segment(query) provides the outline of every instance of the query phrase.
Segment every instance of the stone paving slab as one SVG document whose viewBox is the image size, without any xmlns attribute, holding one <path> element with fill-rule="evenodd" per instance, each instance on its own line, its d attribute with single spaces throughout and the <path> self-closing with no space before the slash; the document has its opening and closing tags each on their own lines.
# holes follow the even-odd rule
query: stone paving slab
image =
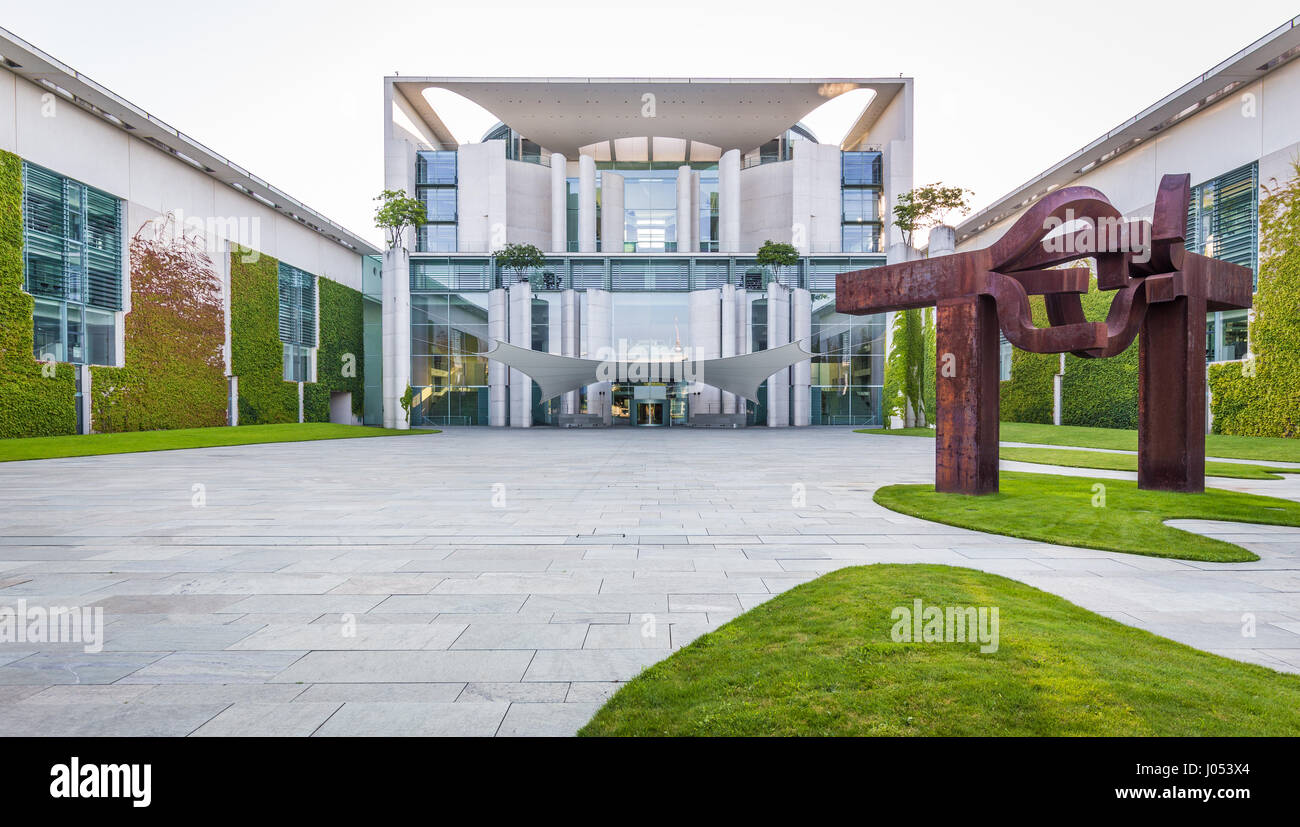
<svg viewBox="0 0 1300 827">
<path fill-rule="evenodd" d="M 1263 556 L 1258 563 L 1223 564 L 1134 556 L 987 535 L 891 513 L 870 501 L 878 486 L 932 480 L 933 441 L 855 434 L 846 428 L 715 431 L 690 429 L 574 431 L 448 428 L 439 436 L 267 445 L 0 464 L 0 606 L 99 606 L 105 613 L 104 651 L 86 652 L 76 644 L 0 643 L 0 734 L 103 735 L 571 735 L 628 679 L 697 637 L 799 583 L 845 566 L 885 562 L 963 565 L 1018 579 L 1123 622 L 1229 657 L 1300 673 L 1300 529 L 1199 520 L 1172 521 L 1173 526 L 1238 542 Z M 1300 477 L 1276 481 L 1212 479 L 1213 486 L 1300 500 Z M 1024 470 L 1125 480 L 1136 475 L 1033 465 Z M 207 506 L 191 507 L 192 484 L 206 486 Z M 806 503 L 791 505 L 795 483 L 804 485 Z"/>
</svg>

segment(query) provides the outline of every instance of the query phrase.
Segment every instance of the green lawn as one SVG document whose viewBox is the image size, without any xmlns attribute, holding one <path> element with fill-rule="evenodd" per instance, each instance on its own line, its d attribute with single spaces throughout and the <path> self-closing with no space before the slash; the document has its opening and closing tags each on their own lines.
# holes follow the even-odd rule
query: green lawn
<svg viewBox="0 0 1300 827">
<path fill-rule="evenodd" d="M 930 484 L 889 485 L 876 491 L 873 499 L 886 508 L 923 519 L 976 530 L 1051 543 L 1160 557 L 1221 562 L 1254 561 L 1259 557 L 1239 546 L 1165 526 L 1162 521 L 1176 518 L 1218 520 L 1300 526 L 1300 502 L 1209 488 L 1202 494 L 1139 490 L 1135 482 L 1005 471 L 1000 474 L 1000 493 L 980 496 L 936 493 Z M 1105 506 L 1094 506 L 1094 485 L 1104 485 Z"/>
<path fill-rule="evenodd" d="M 1136 472 L 1138 468 L 1137 455 L 1128 453 L 1111 453 L 1065 449 L 1003 446 L 999 450 L 1000 459 L 1059 466 Z M 1286 473 L 1300 473 L 1300 469 L 1279 468 L 1240 463 L 1220 462 L 1211 460 L 1206 462 L 1205 473 L 1210 476 L 1245 479 L 1278 480 Z"/>
<path fill-rule="evenodd" d="M 9 461 L 97 455 L 253 444 L 440 433 L 436 430 L 402 430 L 319 423 L 255 425 L 67 436 L 8 439 L 0 440 L 0 462 Z"/>
<path fill-rule="evenodd" d="M 1131 430 L 1004 422 L 1000 424 L 1000 441 L 1005 442 L 1018 442 L 1130 451 L 1137 451 L 1137 430 Z M 1206 456 L 1274 462 L 1300 462 L 1300 439 L 1207 434 L 1206 439 Z M 934 430 L 926 428 L 905 429 L 858 429 L 857 433 L 909 436 L 934 436 Z"/>
<path fill-rule="evenodd" d="M 1021 583 L 971 569 L 934 565 L 874 565 L 839 570 L 783 593 L 690 644 L 625 685 L 578 734 L 586 736 L 819 736 L 823 735 L 1026 736 L 1185 736 L 1300 735 L 1300 677 L 1206 653 L 1113 621 Z M 977 643 L 899 643 L 891 640 L 894 607 L 911 607 L 917 597 L 927 606 L 998 607 L 998 650 L 982 655 Z"/>
</svg>

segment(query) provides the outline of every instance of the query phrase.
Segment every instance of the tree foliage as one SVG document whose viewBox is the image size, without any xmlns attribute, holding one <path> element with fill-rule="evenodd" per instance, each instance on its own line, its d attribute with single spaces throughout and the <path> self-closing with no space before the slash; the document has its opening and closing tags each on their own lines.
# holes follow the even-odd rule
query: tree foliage
<svg viewBox="0 0 1300 827">
<path fill-rule="evenodd" d="M 427 221 L 426 207 L 419 199 L 408 197 L 404 189 L 397 190 L 385 190 L 374 199 L 382 203 L 376 208 L 375 225 L 384 230 L 389 249 L 394 249 L 400 245 L 406 228 L 422 225 Z"/>
<path fill-rule="evenodd" d="M 535 245 L 524 243 L 510 243 L 493 253 L 493 257 L 499 267 L 515 272 L 515 281 L 523 281 L 528 270 L 538 269 L 545 266 L 545 255 Z"/>
<path fill-rule="evenodd" d="M 756 253 L 756 262 L 759 266 L 772 268 L 778 279 L 785 267 L 794 266 L 798 264 L 800 257 L 799 250 L 789 243 L 766 240 Z"/>
<path fill-rule="evenodd" d="M 940 181 L 901 194 L 893 208 L 894 226 L 902 232 L 906 244 L 911 245 L 913 235 L 916 231 L 944 224 L 949 213 L 956 211 L 963 215 L 970 211 L 969 201 L 974 191 L 965 188 L 944 186 Z"/>
</svg>

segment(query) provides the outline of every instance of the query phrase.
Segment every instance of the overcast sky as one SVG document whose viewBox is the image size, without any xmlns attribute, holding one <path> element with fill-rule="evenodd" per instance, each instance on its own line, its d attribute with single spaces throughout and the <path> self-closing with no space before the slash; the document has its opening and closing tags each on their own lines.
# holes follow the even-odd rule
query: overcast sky
<svg viewBox="0 0 1300 827">
<path fill-rule="evenodd" d="M 373 197 L 382 187 L 382 77 L 397 72 L 404 75 L 811 77 L 910 75 L 916 79 L 915 183 L 938 181 L 972 188 L 977 208 L 989 203 L 1296 15 L 1300 9 L 1282 0 L 1147 2 L 1140 0 L 1095 0 L 1084 4 L 998 0 L 901 2 L 662 0 L 624 5 L 609 0 L 582 2 L 391 2 L 387 0 L 225 0 L 219 3 L 118 4 L 95 0 L 69 0 L 53 5 L 4 1 L 0 25 L 352 230 L 379 243 L 382 235 L 372 227 Z M 808 121 L 823 142 L 838 141 L 853 114 L 832 110 Z M 447 124 L 457 134 L 474 134 L 477 120 Z"/>
</svg>

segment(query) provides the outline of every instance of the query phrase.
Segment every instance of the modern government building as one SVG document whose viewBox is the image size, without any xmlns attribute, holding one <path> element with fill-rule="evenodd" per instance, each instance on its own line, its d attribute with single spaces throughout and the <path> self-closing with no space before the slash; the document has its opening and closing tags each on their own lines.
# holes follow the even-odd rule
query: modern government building
<svg viewBox="0 0 1300 827">
<path fill-rule="evenodd" d="M 211 376 L 221 385 L 210 416 L 226 423 L 319 420 L 391 426 L 726 425 L 741 426 L 880 425 L 889 318 L 835 313 L 835 275 L 908 256 L 890 219 L 896 199 L 913 188 L 913 79 L 902 77 L 742 79 L 388 77 L 383 84 L 384 187 L 421 199 L 429 217 L 393 251 L 379 248 L 13 35 L 0 29 L 0 150 L 21 172 L 21 295 L 30 296 L 31 364 L 0 348 L 0 404 L 28 392 L 34 367 L 57 362 L 67 387 L 30 404 L 66 418 L 66 433 L 112 429 L 132 398 L 118 389 L 144 334 L 132 328 L 131 309 L 149 298 L 131 252 L 151 220 L 180 215 L 203 239 L 219 291 L 222 325 L 208 339 L 218 357 Z M 1095 185 L 1129 216 L 1149 215 L 1162 174 L 1190 171 L 1195 186 L 1189 245 L 1208 254 L 1257 267 L 1259 184 L 1287 177 L 1300 148 L 1300 31 L 1297 17 L 965 220 L 955 231 L 958 250 L 991 245 L 1034 199 L 1062 185 Z M 569 359 L 633 361 L 655 353 L 683 359 L 728 360 L 799 342 L 808 356 L 768 376 L 752 398 L 677 376 L 597 380 L 548 399 L 529 375 L 488 355 L 497 342 Z M 485 109 L 497 121 L 476 143 L 457 143 L 436 106 L 450 93 Z M 1214 315 L 1206 361 L 1232 361 L 1250 355 L 1246 311 Z M 803 124 L 810 112 L 846 93 L 862 105 L 844 136 L 817 135 Z M 492 253 L 511 243 L 532 244 L 545 253 L 545 266 L 518 273 L 496 265 Z M 792 244 L 800 255 L 795 266 L 761 267 L 755 253 L 768 240 Z M 9 422 L 0 436 L 30 434 Z M 183 416 L 158 428 L 195 424 Z"/>
</svg>

